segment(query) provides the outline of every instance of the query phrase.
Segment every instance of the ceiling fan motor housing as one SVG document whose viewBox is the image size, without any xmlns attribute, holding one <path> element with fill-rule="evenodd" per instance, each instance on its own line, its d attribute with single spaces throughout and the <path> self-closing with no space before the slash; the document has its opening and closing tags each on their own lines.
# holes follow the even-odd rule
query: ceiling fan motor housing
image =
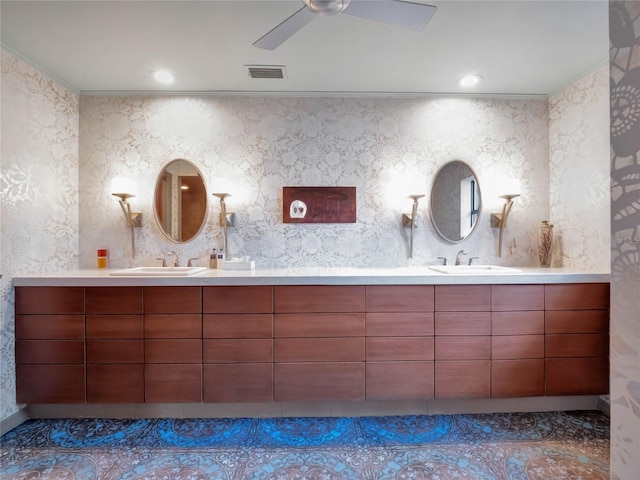
<svg viewBox="0 0 640 480">
<path fill-rule="evenodd" d="M 306 6 L 312 11 L 317 14 L 322 15 L 329 16 L 337 14 L 345 10 L 348 6 L 351 0 L 303 0 Z"/>
</svg>

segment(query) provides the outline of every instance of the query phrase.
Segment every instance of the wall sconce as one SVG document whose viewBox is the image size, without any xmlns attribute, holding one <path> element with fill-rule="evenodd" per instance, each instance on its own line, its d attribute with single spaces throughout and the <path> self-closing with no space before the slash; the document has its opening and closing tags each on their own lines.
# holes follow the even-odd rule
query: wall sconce
<svg viewBox="0 0 640 480">
<path fill-rule="evenodd" d="M 228 251 L 228 227 L 232 227 L 235 226 L 235 214 L 231 212 L 227 212 L 226 207 L 225 198 L 231 196 L 230 194 L 226 193 L 214 193 L 212 194 L 220 199 L 220 204 L 221 210 L 219 218 L 220 225 L 223 227 L 223 240 L 224 246 L 225 260 L 229 260 Z"/>
<path fill-rule="evenodd" d="M 513 205 L 513 199 L 521 195 L 518 193 L 514 193 L 510 194 L 505 194 L 498 197 L 505 199 L 505 202 L 501 213 L 491 213 L 491 226 L 495 228 L 499 228 L 498 257 L 501 257 L 501 253 L 504 227 L 506 227 L 507 219 Z"/>
<path fill-rule="evenodd" d="M 410 247 L 409 258 L 413 258 L 413 234 L 414 228 L 417 228 L 416 219 L 417 216 L 418 200 L 426 195 L 423 194 L 415 194 L 408 197 L 413 199 L 412 214 L 406 214 L 406 213 L 402 215 L 402 226 L 405 228 L 410 227 Z"/>
<path fill-rule="evenodd" d="M 131 207 L 127 199 L 136 196 L 131 193 L 125 193 L 134 191 L 133 181 L 117 178 L 112 180 L 112 195 L 120 198 L 119 203 L 125 216 L 127 226 L 130 232 L 131 242 L 132 258 L 135 258 L 135 244 L 134 227 L 138 228 L 142 226 L 142 213 L 138 212 L 132 212 Z"/>
</svg>

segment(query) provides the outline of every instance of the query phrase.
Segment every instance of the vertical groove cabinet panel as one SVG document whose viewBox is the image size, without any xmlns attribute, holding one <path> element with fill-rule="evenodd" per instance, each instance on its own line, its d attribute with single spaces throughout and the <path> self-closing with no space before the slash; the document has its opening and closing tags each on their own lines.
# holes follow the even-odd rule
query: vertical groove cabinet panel
<svg viewBox="0 0 640 480">
<path fill-rule="evenodd" d="M 491 285 L 435 285 L 435 312 L 466 312 L 491 311 Z"/>
<path fill-rule="evenodd" d="M 545 312 L 541 310 L 539 311 L 519 311 L 497 312 L 492 312 L 491 317 L 491 333 L 498 336 L 507 335 L 543 335 L 545 332 Z"/>
<path fill-rule="evenodd" d="M 346 312 L 365 312 L 365 286 L 306 285 L 304 286 L 274 286 L 274 305 L 276 313 L 323 313 Z"/>
<path fill-rule="evenodd" d="M 144 373 L 145 377 L 145 386 L 144 390 L 146 403 L 198 403 L 202 401 L 202 364 L 146 364 Z"/>
<path fill-rule="evenodd" d="M 237 313 L 241 314 L 248 313 L 262 313 L 271 314 L 273 311 L 273 286 L 208 286 L 203 288 L 203 311 L 205 314 L 212 313 L 224 313 L 222 314 Z"/>
<path fill-rule="evenodd" d="M 144 314 L 187 314 L 191 313 L 198 314 L 202 314 L 202 287 L 191 286 L 165 287 L 156 286 L 152 287 L 143 287 Z"/>
<path fill-rule="evenodd" d="M 364 336 L 365 330 L 365 313 L 311 313 L 305 314 L 299 313 L 297 314 L 276 314 L 274 320 L 274 337 L 281 337 L 360 337 Z"/>
<path fill-rule="evenodd" d="M 39 314 L 50 315 L 55 314 L 80 314 L 84 315 L 85 311 L 84 306 L 84 287 L 15 287 L 15 314 Z"/>
<path fill-rule="evenodd" d="M 607 334 L 609 331 L 609 310 L 565 310 L 563 311 L 547 311 L 545 315 L 545 333 L 550 334 L 591 333 L 596 334 Z"/>
<path fill-rule="evenodd" d="M 608 283 L 587 283 L 583 284 L 557 284 L 545 285 L 545 310 L 589 310 L 608 309 L 610 300 L 610 289 Z"/>
<path fill-rule="evenodd" d="M 545 367 L 546 396 L 558 395 L 600 395 L 609 393 L 609 357 L 588 357 L 586 358 L 545 358 Z"/>
<path fill-rule="evenodd" d="M 429 399 L 434 398 L 434 361 L 407 361 L 379 362 L 367 361 L 366 366 L 366 400 Z"/>
<path fill-rule="evenodd" d="M 230 403 L 241 402 L 273 402 L 273 363 L 236 363 L 234 364 L 204 364 L 204 388 L 203 392 L 204 402 L 226 402 Z"/>
<path fill-rule="evenodd" d="M 463 361 L 435 361 L 435 398 L 441 399 L 452 398 L 490 398 L 491 361 L 487 360 L 475 360 Z"/>
<path fill-rule="evenodd" d="M 426 312 L 412 312 L 366 313 L 366 329 L 365 333 L 367 337 L 391 337 L 395 336 L 428 337 L 433 337 L 434 333 L 434 314 L 431 310 Z"/>
<path fill-rule="evenodd" d="M 203 338 L 221 338 L 271 339 L 273 336 L 273 314 L 205 314 L 203 316 Z"/>
<path fill-rule="evenodd" d="M 435 312 L 435 335 L 438 336 L 487 336 L 491 334 L 491 312 Z"/>
<path fill-rule="evenodd" d="M 139 403 L 144 401 L 144 385 L 143 302 L 142 287 L 87 287 L 86 291 L 87 381 L 87 403 Z"/>
<path fill-rule="evenodd" d="M 66 339 L 71 340 L 84 340 L 85 334 L 85 319 L 84 315 L 46 315 L 42 314 L 34 315 L 19 315 L 15 316 L 15 335 L 16 339 L 62 340 Z"/>
<path fill-rule="evenodd" d="M 376 286 L 367 285 L 366 288 L 366 309 L 367 313 L 372 312 L 426 312 L 434 310 L 434 287 L 429 285 L 408 285 Z"/>
<path fill-rule="evenodd" d="M 545 307 L 544 285 L 491 285 L 491 309 L 494 312 L 507 311 L 543 311 Z"/>
<path fill-rule="evenodd" d="M 300 401 L 365 400 L 365 362 L 354 363 L 336 362 L 334 363 L 276 363 L 274 367 L 275 383 L 275 389 L 274 393 L 276 401 Z"/>
<path fill-rule="evenodd" d="M 43 365 L 28 364 L 24 365 L 16 365 L 16 402 L 29 404 L 46 403 L 61 403 L 76 404 L 85 402 L 85 366 L 81 364 L 67 364 Z"/>
<path fill-rule="evenodd" d="M 15 352 L 16 364 L 83 364 L 85 355 L 84 344 L 83 340 L 15 340 Z"/>
<path fill-rule="evenodd" d="M 364 362 L 365 358 L 365 341 L 364 337 L 345 337 L 341 338 L 276 338 L 274 341 L 274 361 L 277 363 L 318 362 Z"/>
<path fill-rule="evenodd" d="M 525 397 L 535 397 L 544 395 L 545 383 L 544 377 L 545 373 L 543 357 L 534 359 L 512 360 L 495 360 L 491 362 L 491 380 L 492 398 Z"/>
</svg>

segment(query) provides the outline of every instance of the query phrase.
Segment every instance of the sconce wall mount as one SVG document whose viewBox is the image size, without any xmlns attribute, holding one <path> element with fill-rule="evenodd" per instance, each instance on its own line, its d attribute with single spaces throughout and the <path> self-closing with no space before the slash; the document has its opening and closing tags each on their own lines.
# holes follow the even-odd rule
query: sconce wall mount
<svg viewBox="0 0 640 480">
<path fill-rule="evenodd" d="M 418 200 L 426 195 L 423 194 L 416 194 L 408 196 L 413 200 L 412 210 L 411 214 L 402 214 L 402 224 L 403 228 L 410 228 L 410 245 L 409 258 L 413 258 L 413 230 L 418 227 L 416 222 L 417 216 Z"/>
<path fill-rule="evenodd" d="M 133 229 L 142 227 L 142 213 L 138 212 L 132 212 L 128 199 L 135 196 L 135 195 L 127 193 L 112 193 L 112 195 L 119 198 L 119 203 L 125 216 L 127 226 L 130 232 L 132 253 L 132 258 L 135 258 L 135 238 Z"/>
<path fill-rule="evenodd" d="M 501 213 L 491 213 L 491 226 L 495 228 L 499 228 L 498 257 L 501 257 L 502 249 L 503 233 L 506 226 L 508 217 L 511 210 L 514 204 L 513 199 L 521 195 L 519 194 L 507 194 L 499 196 L 499 198 L 503 198 L 505 202 Z"/>
<path fill-rule="evenodd" d="M 228 193 L 213 193 L 212 195 L 220 199 L 220 203 L 221 211 L 219 215 L 219 220 L 220 224 L 223 228 L 223 246 L 225 255 L 225 259 L 229 259 L 228 250 L 228 227 L 232 227 L 235 226 L 235 214 L 232 212 L 227 212 L 225 199 L 231 195 Z"/>
</svg>

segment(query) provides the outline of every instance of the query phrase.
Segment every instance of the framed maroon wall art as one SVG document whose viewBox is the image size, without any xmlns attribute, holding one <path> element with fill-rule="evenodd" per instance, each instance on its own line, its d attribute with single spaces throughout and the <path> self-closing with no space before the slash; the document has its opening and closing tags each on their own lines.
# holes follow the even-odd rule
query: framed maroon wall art
<svg viewBox="0 0 640 480">
<path fill-rule="evenodd" d="M 356 187 L 283 187 L 283 223 L 356 223 Z"/>
</svg>

